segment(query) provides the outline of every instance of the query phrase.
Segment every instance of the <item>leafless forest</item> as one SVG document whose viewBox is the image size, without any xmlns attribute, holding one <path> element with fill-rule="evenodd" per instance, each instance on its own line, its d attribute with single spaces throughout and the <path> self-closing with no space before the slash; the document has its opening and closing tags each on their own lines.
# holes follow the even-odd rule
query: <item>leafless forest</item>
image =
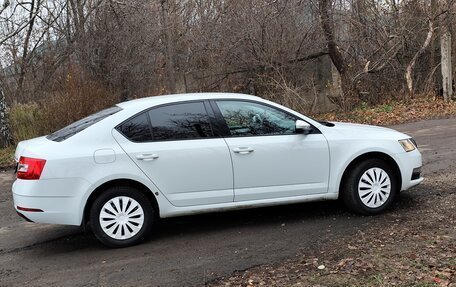
<svg viewBox="0 0 456 287">
<path fill-rule="evenodd" d="M 452 99 L 452 52 L 456 46 L 450 38 L 453 30 L 454 0 L 134 0 L 1 0 L 0 5 L 0 146 L 19 139 L 10 131 L 23 129 L 27 120 L 32 131 L 22 131 L 28 135 L 48 132 L 99 109 L 127 99 L 153 95 L 183 92 L 220 91 L 249 93 L 277 101 L 303 112 L 312 113 L 330 110 L 349 110 L 361 103 L 374 104 L 392 98 L 410 101 L 424 94 Z"/>
</svg>

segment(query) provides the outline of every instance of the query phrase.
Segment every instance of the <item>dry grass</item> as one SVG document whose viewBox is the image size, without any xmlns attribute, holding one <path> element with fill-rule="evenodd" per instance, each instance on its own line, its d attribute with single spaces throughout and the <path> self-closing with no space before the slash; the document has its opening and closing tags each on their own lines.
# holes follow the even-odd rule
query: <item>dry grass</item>
<svg viewBox="0 0 456 287">
<path fill-rule="evenodd" d="M 17 104 L 11 108 L 9 113 L 11 129 L 13 132 L 13 138 L 16 143 L 21 141 L 39 136 L 43 133 L 43 112 L 40 107 L 37 103 L 31 103 L 27 104 Z"/>
<path fill-rule="evenodd" d="M 13 147 L 6 147 L 8 148 L 0 149 L 0 170 L 5 169 L 12 168 L 14 165 L 14 156 L 15 148 Z"/>
</svg>

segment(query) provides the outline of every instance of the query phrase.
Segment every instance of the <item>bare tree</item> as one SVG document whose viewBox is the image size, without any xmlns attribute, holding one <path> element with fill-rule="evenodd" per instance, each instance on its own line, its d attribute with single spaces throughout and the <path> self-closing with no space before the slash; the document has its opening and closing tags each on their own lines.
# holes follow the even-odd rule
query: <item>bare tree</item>
<svg viewBox="0 0 456 287">
<path fill-rule="evenodd" d="M 451 43 L 452 39 L 451 26 L 451 10 L 453 2 L 452 0 L 443 1 L 442 7 L 445 7 L 445 11 L 444 16 L 441 20 L 440 29 L 440 36 L 441 58 L 442 85 L 443 97 L 445 101 L 451 100 L 453 94 L 452 63 L 452 58 Z"/>
<path fill-rule="evenodd" d="M 12 143 L 12 138 L 8 117 L 7 110 L 8 112 L 6 98 L 2 88 L 0 85 L 0 147 L 4 147 Z M 0 16 L 2 16 L 2 13 L 7 9 L 10 4 L 9 0 L 5 0 L 3 3 L 2 7 L 0 9 Z M 9 35 L 0 40 L 0 42 L 6 41 L 5 40 L 5 38 L 11 37 Z"/>
<path fill-rule="evenodd" d="M 160 0 L 160 12 L 161 30 L 163 46 L 163 52 L 165 60 L 165 64 L 167 83 L 167 89 L 170 93 L 174 93 L 176 91 L 175 80 L 175 69 L 176 67 L 174 62 L 175 54 L 173 37 L 174 25 L 170 20 L 170 16 L 171 12 L 170 10 L 172 5 L 171 0 Z"/>
<path fill-rule="evenodd" d="M 26 74 L 26 71 L 29 65 L 29 50 L 30 42 L 34 28 L 35 20 L 40 9 L 41 4 L 40 0 L 34 1 L 36 0 L 31 0 L 28 3 L 29 7 L 27 8 L 29 16 L 28 23 L 28 27 L 25 35 L 23 44 L 22 49 L 22 53 L 20 61 L 19 76 L 18 82 L 15 94 L 17 98 L 23 92 L 23 88 L 24 78 Z M 20 3 L 21 6 L 26 4 Z"/>
<path fill-rule="evenodd" d="M 349 102 L 353 97 L 353 93 L 349 72 L 349 68 L 347 63 L 340 50 L 340 48 L 336 42 L 334 32 L 334 23 L 330 13 L 331 7 L 331 0 L 319 0 L 319 5 L 320 19 L 323 32 L 325 36 L 327 46 L 329 55 L 333 63 L 340 75 L 341 79 L 342 90 L 341 99 L 341 105 L 344 109 L 348 109 L 351 105 Z"/>
<path fill-rule="evenodd" d="M 12 143 L 12 137 L 9 122 L 8 123 L 7 109 L 6 100 L 3 92 L 0 88 L 0 147 L 4 147 Z"/>
<path fill-rule="evenodd" d="M 428 23 L 429 26 L 426 38 L 423 44 L 420 48 L 415 54 L 410 62 L 407 66 L 405 76 L 407 84 L 410 99 L 411 98 L 413 98 L 414 91 L 413 76 L 413 71 L 416 64 L 417 59 L 423 54 L 431 42 L 434 32 L 434 20 L 429 18 Z"/>
</svg>

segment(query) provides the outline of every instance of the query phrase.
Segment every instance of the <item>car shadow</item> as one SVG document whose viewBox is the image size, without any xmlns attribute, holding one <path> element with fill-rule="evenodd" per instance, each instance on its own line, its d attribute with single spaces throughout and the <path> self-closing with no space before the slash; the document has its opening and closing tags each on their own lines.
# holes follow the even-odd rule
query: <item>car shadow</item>
<svg viewBox="0 0 456 287">
<path fill-rule="evenodd" d="M 420 192 L 416 193 L 406 191 L 399 196 L 388 211 L 378 216 L 365 216 L 353 213 L 346 208 L 341 201 L 333 201 L 313 202 L 238 210 L 186 216 L 166 219 L 160 219 L 149 239 L 139 246 L 152 245 L 172 239 L 189 238 L 205 236 L 213 233 L 237 231 L 239 229 L 251 228 L 260 229 L 274 228 L 281 225 L 292 225 L 298 223 L 316 224 L 330 220 L 336 220 L 335 228 L 344 228 L 348 225 L 361 225 L 367 223 L 383 221 L 388 216 L 419 207 L 417 197 Z M 64 253 L 83 250 L 88 251 L 106 250 L 108 248 L 99 243 L 88 227 L 85 231 L 81 228 L 73 234 L 38 244 L 28 248 L 40 248 L 44 252 L 48 254 Z M 136 245 L 128 248 L 138 248 Z"/>
<path fill-rule="evenodd" d="M 172 238 L 205 234 L 215 232 L 222 232 L 245 227 L 266 228 L 283 224 L 290 224 L 298 222 L 319 220 L 324 218 L 343 217 L 347 217 L 354 216 L 339 201 L 328 201 L 326 202 L 305 203 L 268 207 L 263 207 L 250 209 L 211 213 L 171 218 L 158 221 L 152 234 L 143 244 L 155 244 L 158 242 Z M 29 246 L 23 249 L 39 248 L 46 253 L 61 253 L 82 250 L 98 250 L 107 248 L 97 241 L 94 235 L 91 233 L 90 226 L 86 228 L 79 228 L 72 234 L 56 238 Z"/>
<path fill-rule="evenodd" d="M 185 234 L 215 232 L 217 231 L 249 226 L 261 227 L 276 226 L 279 224 L 290 224 L 307 220 L 315 220 L 332 217 L 349 216 L 353 215 L 338 201 L 329 201 L 325 202 L 304 203 L 247 209 L 196 215 L 164 219 L 160 221 L 152 240 L 155 240 Z"/>
</svg>

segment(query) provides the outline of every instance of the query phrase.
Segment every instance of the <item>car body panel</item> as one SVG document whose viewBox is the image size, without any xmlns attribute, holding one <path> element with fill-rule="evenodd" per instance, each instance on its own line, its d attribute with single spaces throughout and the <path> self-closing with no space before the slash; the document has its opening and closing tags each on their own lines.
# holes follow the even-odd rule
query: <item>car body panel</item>
<svg viewBox="0 0 456 287">
<path fill-rule="evenodd" d="M 274 136 L 242 137 L 225 138 L 231 153 L 233 164 L 235 192 L 235 201 L 244 201 L 274 198 L 326 193 L 328 188 L 329 170 L 329 155 L 327 142 L 322 134 L 311 134 L 305 135 L 298 134 L 294 135 Z M 253 152 L 243 154 L 232 151 L 239 147 L 247 147 L 252 148 Z"/>
<path fill-rule="evenodd" d="M 130 158 L 146 175 L 170 201 L 174 206 L 188 206 L 232 202 L 234 197 L 233 184 L 233 172 L 230 155 L 225 141 L 221 138 L 174 141 L 136 143 L 130 141 L 114 129 L 113 136 Z M 136 158 L 143 154 L 157 155 L 156 159 L 145 161 Z"/>
</svg>

